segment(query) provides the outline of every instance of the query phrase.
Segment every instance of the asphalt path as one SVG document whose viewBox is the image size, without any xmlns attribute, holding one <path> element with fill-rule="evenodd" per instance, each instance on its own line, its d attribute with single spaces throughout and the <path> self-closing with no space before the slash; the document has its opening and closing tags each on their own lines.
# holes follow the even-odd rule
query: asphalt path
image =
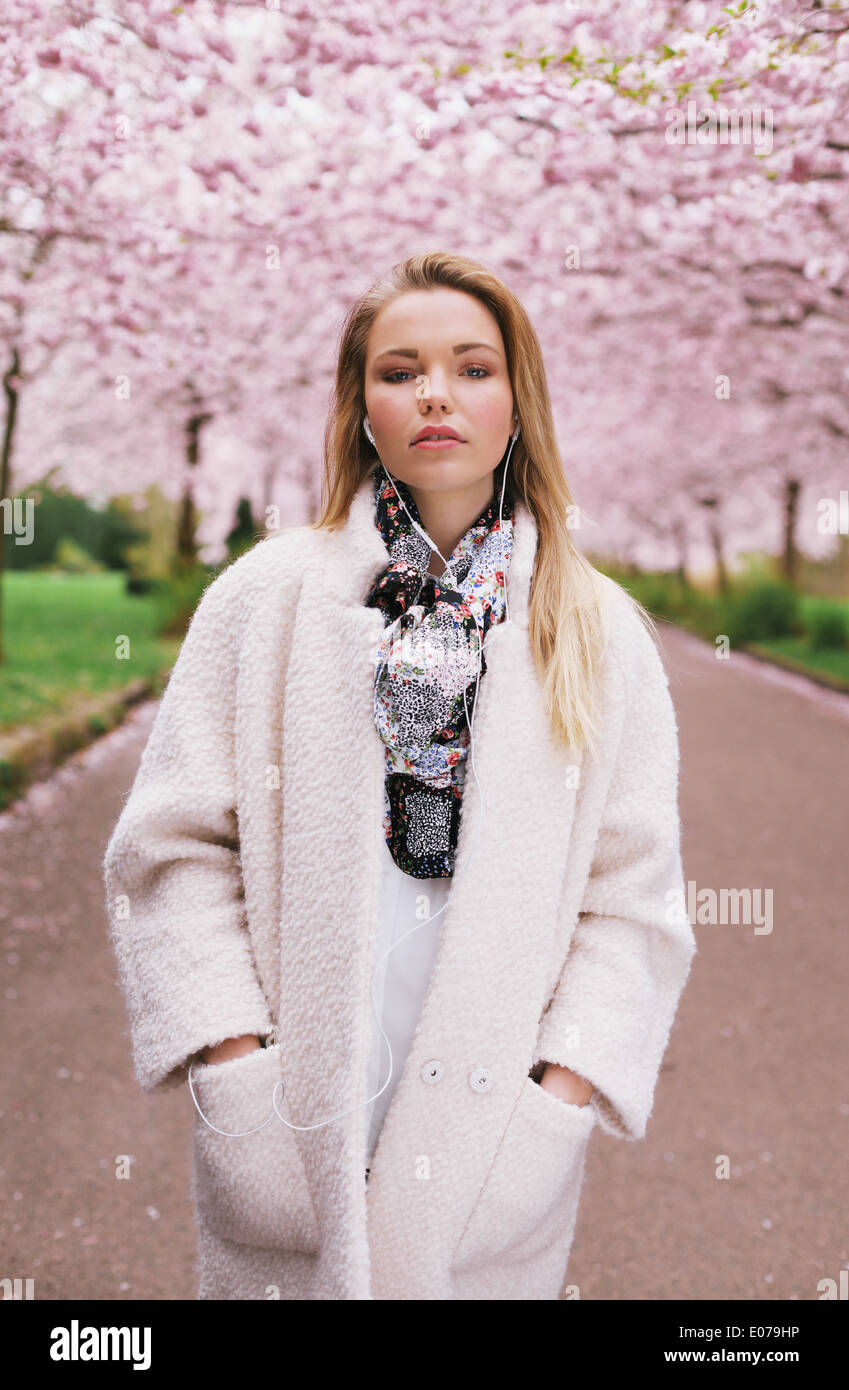
<svg viewBox="0 0 849 1390">
<path fill-rule="evenodd" d="M 674 629 L 660 629 L 679 724 L 684 867 L 695 889 L 770 890 L 772 930 L 714 920 L 695 926 L 698 950 L 670 1038 L 645 1142 L 616 1141 L 597 1128 L 590 1142 L 583 1193 L 564 1295 L 599 1300 L 816 1300 L 849 1264 L 849 1071 L 847 1067 L 849 931 L 845 904 L 849 901 L 849 700 L 740 655 L 719 661 L 711 647 Z M 126 1013 L 108 937 L 101 869 L 103 851 L 130 787 L 155 711 L 148 703 L 0 816 L 0 928 L 3 1006 L 0 1022 L 0 1277 L 33 1279 L 36 1299 L 196 1299 L 194 1212 L 189 1193 L 193 1107 L 187 1088 L 152 1097 L 140 1092 L 132 1073 Z"/>
</svg>

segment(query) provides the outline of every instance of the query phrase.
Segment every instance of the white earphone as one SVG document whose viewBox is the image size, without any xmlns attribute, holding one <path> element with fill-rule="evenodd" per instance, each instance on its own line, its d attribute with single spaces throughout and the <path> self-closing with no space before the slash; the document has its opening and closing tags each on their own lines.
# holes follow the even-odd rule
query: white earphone
<svg viewBox="0 0 849 1390">
<path fill-rule="evenodd" d="M 272 1107 L 279 1120 L 291 1129 L 304 1131 L 318 1128 L 333 1122 L 376 1100 L 390 1083 L 393 1071 L 392 1049 L 379 1018 L 374 999 L 374 982 L 383 960 L 414 931 L 434 921 L 452 901 L 454 877 L 448 896 L 437 912 L 410 928 L 383 953 L 374 969 L 370 993 L 373 1016 L 389 1052 L 390 1066 L 388 1076 L 375 1095 L 326 1120 L 303 1126 L 294 1125 L 279 1113 L 276 1099 L 278 1087 L 284 1086 L 282 1080 L 276 1083 L 272 1092 Z M 478 706 L 478 690 L 481 671 L 481 655 L 483 642 L 477 617 L 472 613 L 478 637 L 477 666 L 475 677 L 475 701 L 470 722 L 465 687 L 463 693 L 467 724 L 469 729 L 469 756 L 480 798 L 481 817 L 475 832 L 473 846 L 477 843 L 485 818 L 484 799 L 474 762 L 473 728 Z M 504 562 L 503 535 L 501 523 L 508 465 L 513 446 L 520 433 L 520 426 L 518 422 L 510 438 L 510 444 L 504 468 L 499 509 L 499 535 L 501 546 L 505 614 L 504 623 L 510 623 Z M 439 556 L 452 578 L 456 581 L 451 562 L 443 556 L 427 533 L 411 515 L 390 473 L 380 461 L 413 527 Z M 245 1137 L 261 1130 L 271 1121 L 272 1116 L 254 1129 L 230 1134 L 211 1125 L 200 1109 L 192 1084 L 193 1061 L 188 1070 L 189 1088 L 198 1112 L 209 1127 L 225 1137 Z M 363 420 L 363 429 L 370 443 L 376 447 L 368 416 Z M 383 636 L 384 644 L 391 629 L 399 622 L 399 618 L 385 628 Z M 385 660 L 378 674 L 378 679 L 385 666 Z"/>
</svg>

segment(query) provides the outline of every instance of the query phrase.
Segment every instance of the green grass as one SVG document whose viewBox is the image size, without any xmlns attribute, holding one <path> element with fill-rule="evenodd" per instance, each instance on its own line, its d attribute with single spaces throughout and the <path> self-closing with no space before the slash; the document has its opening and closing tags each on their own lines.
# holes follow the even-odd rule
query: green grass
<svg viewBox="0 0 849 1390">
<path fill-rule="evenodd" d="M 785 656 L 804 665 L 806 669 L 836 677 L 849 682 L 849 649 L 837 649 L 827 648 L 813 651 L 802 638 L 760 639 L 756 646 L 766 652 L 773 652 L 779 656 Z"/>
<path fill-rule="evenodd" d="M 122 572 L 77 575 L 47 572 L 7 571 L 3 581 L 4 640 L 5 661 L 0 666 L 0 731 L 70 709 L 79 700 L 170 669 L 182 645 L 179 638 L 160 638 L 155 635 L 155 606 L 151 596 L 127 596 Z M 691 604 L 680 596 L 675 579 L 657 575 L 623 576 L 608 566 L 602 566 L 635 594 L 655 616 L 667 617 L 711 640 L 721 629 L 717 600 L 700 592 Z M 849 648 L 813 651 L 801 637 L 764 640 L 757 645 L 803 663 L 809 669 L 849 680 Z M 120 634 L 130 637 L 130 659 L 116 658 L 116 639 Z M 803 617 L 809 604 L 819 601 L 802 595 L 801 606 Z"/>
<path fill-rule="evenodd" d="M 7 571 L 3 579 L 4 661 L 0 666 L 0 730 L 70 709 L 79 700 L 167 670 L 176 659 L 181 639 L 156 637 L 154 627 L 154 604 L 149 596 L 126 596 L 122 572 L 71 575 L 51 572 Z M 116 658 L 116 639 L 120 635 L 129 636 L 130 659 Z"/>
</svg>

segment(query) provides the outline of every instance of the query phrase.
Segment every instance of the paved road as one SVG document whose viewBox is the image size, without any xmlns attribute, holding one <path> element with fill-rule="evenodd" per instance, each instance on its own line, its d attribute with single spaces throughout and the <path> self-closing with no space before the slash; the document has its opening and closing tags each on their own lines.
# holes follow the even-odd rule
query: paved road
<svg viewBox="0 0 849 1390">
<path fill-rule="evenodd" d="M 849 772 L 849 700 L 742 656 L 717 661 L 712 648 L 672 628 L 664 633 L 664 653 L 679 722 L 684 868 L 695 889 L 772 889 L 773 932 L 756 934 L 753 925 L 694 925 L 699 950 L 676 1017 L 645 1142 L 636 1146 L 594 1133 L 568 1276 L 586 1299 L 818 1299 L 817 1282 L 849 1266 L 849 1083 L 846 993 L 849 965 L 847 815 Z M 730 1159 L 730 1179 L 717 1178 L 719 1155 Z"/>
<path fill-rule="evenodd" d="M 685 870 L 697 888 L 772 889 L 773 931 L 757 934 L 753 925 L 696 925 L 699 952 L 675 1022 L 645 1143 L 631 1145 L 594 1132 L 568 1278 L 584 1299 L 817 1299 L 817 1282 L 849 1266 L 849 1076 L 847 1072 L 847 968 L 849 699 L 828 695 L 741 657 L 721 663 L 705 645 L 671 629 L 662 638 L 681 734 Z M 155 708 L 148 704 L 0 818 L 0 928 L 3 1004 L 0 1032 L 0 1224 L 1 1276 L 34 1278 L 36 1299 L 195 1299 L 194 1217 L 189 1192 L 192 1103 L 187 1090 L 146 1097 L 133 1081 L 124 1006 L 108 941 L 100 869 L 103 850 L 132 780 Z M 121 1155 L 133 1156 L 129 1181 L 115 1177 Z M 728 1155 L 731 1177 L 717 1178 L 719 1155 Z"/>
</svg>

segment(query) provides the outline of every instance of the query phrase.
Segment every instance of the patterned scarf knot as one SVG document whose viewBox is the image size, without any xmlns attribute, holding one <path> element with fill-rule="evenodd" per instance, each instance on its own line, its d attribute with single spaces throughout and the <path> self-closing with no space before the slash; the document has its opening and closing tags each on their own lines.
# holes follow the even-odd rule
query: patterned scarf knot
<svg viewBox="0 0 849 1390">
<path fill-rule="evenodd" d="M 364 603 L 383 611 L 385 631 L 375 663 L 374 722 L 385 746 L 384 835 L 397 866 L 415 878 L 448 877 L 453 875 L 470 734 L 468 724 L 473 715 L 476 677 L 486 675 L 486 660 L 481 644 L 490 628 L 504 618 L 504 579 L 512 553 L 514 498 L 508 476 L 499 520 L 503 466 L 494 470 L 492 498 L 455 547 L 441 576 L 430 575 L 431 548 L 414 527 L 397 494 L 420 527 L 422 523 L 410 488 L 398 479 L 393 484 L 379 464 L 374 475 L 375 522 L 390 555 L 390 563 L 376 581 Z"/>
</svg>

